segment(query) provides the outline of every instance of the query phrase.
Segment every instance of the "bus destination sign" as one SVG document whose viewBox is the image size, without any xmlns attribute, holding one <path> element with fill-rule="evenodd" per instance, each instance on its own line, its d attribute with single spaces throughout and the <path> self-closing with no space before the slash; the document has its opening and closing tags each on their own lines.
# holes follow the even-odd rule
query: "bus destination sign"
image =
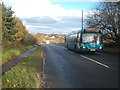
<svg viewBox="0 0 120 90">
<path fill-rule="evenodd" d="M 86 29 L 85 32 L 94 32 L 99 33 L 99 30 L 96 30 Z"/>
</svg>

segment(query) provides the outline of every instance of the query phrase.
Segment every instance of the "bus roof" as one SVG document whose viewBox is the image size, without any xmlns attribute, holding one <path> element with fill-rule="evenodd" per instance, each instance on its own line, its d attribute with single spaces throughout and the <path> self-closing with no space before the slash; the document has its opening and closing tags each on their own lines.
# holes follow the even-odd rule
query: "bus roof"
<svg viewBox="0 0 120 90">
<path fill-rule="evenodd" d="M 102 32 L 102 29 L 96 28 L 83 28 L 83 29 L 75 31 L 73 31 L 70 33 L 66 35 L 66 36 L 77 33 L 82 32 L 84 32 L 86 30 L 100 30 L 98 31 Z"/>
<path fill-rule="evenodd" d="M 84 32 L 86 30 L 97 30 L 102 31 L 102 29 L 96 28 L 84 28 L 78 31 L 79 32 Z"/>
</svg>

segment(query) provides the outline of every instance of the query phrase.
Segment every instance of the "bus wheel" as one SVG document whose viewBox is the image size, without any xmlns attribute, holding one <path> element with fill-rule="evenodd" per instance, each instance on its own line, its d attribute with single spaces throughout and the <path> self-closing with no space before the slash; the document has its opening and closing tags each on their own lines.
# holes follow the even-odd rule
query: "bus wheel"
<svg viewBox="0 0 120 90">
<path fill-rule="evenodd" d="M 67 46 L 68 51 L 69 49 L 68 44 Z"/>
<path fill-rule="evenodd" d="M 68 49 L 68 44 L 67 47 Z"/>
</svg>

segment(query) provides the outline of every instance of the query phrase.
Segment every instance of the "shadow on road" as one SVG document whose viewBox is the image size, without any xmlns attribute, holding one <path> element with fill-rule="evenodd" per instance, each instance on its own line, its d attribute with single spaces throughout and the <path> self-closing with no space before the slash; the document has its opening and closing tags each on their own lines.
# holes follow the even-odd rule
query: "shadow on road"
<svg viewBox="0 0 120 90">
<path fill-rule="evenodd" d="M 67 50 L 69 51 L 76 54 L 89 55 L 100 55 L 98 54 L 103 52 L 80 52 L 68 49 Z"/>
</svg>

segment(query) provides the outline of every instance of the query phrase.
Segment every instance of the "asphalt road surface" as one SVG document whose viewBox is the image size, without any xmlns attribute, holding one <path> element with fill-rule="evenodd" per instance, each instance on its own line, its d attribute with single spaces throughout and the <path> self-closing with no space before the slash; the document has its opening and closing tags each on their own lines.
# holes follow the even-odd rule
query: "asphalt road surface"
<svg viewBox="0 0 120 90">
<path fill-rule="evenodd" d="M 116 55 L 101 53 L 94 53 L 96 54 L 88 53 L 77 53 L 67 50 L 64 46 L 60 46 L 51 44 L 45 46 L 45 67 L 44 69 L 45 79 L 47 83 L 48 87 L 53 88 L 118 88 L 118 58 Z"/>
</svg>

